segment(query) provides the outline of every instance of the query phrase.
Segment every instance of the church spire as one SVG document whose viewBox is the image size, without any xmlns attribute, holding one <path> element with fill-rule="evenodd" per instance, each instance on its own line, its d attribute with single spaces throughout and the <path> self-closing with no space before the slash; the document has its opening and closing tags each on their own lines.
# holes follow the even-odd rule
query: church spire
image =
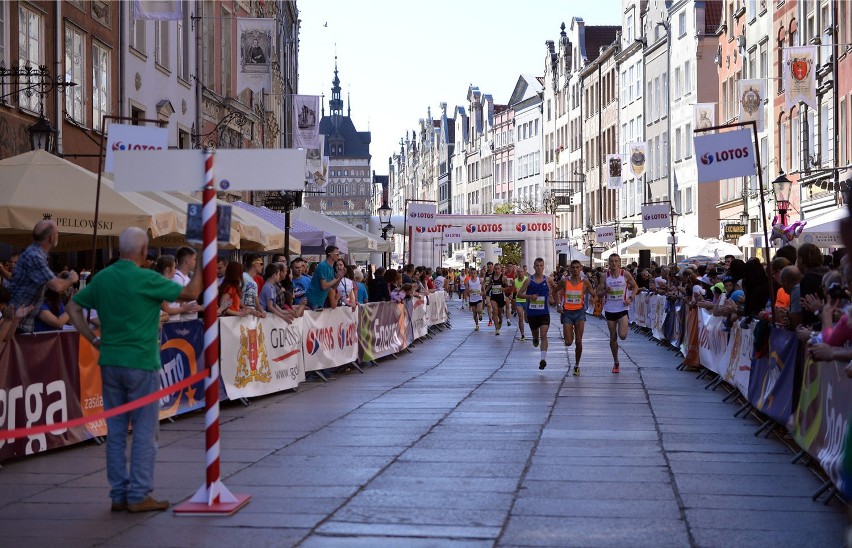
<svg viewBox="0 0 852 548">
<path fill-rule="evenodd" d="M 337 57 L 335 54 L 335 65 L 331 99 L 329 103 L 330 114 L 333 116 L 338 115 L 338 116 L 342 115 L 343 103 L 341 97 L 341 93 L 340 80 L 338 76 Z"/>
</svg>

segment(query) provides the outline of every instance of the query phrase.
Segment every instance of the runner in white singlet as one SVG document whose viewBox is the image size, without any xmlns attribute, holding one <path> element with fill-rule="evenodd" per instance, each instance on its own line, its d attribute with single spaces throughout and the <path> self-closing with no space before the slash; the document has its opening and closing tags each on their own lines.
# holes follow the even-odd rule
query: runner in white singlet
<svg viewBox="0 0 852 548">
<path fill-rule="evenodd" d="M 599 299 L 603 299 L 603 312 L 607 321 L 610 337 L 610 347 L 614 362 L 612 373 L 620 373 L 620 367 L 618 359 L 618 344 L 616 336 L 625 341 L 628 331 L 628 308 L 638 291 L 638 287 L 632 275 L 621 268 L 621 260 L 619 255 L 613 254 L 608 258 L 609 270 L 602 275 L 606 278 L 599 281 L 597 292 Z"/>
<path fill-rule="evenodd" d="M 467 282 L 464 295 L 467 300 L 475 322 L 475 331 L 479 331 L 479 327 L 480 317 L 482 313 L 483 302 L 482 281 L 479 277 L 475 269 L 470 269 L 470 277 Z"/>
</svg>

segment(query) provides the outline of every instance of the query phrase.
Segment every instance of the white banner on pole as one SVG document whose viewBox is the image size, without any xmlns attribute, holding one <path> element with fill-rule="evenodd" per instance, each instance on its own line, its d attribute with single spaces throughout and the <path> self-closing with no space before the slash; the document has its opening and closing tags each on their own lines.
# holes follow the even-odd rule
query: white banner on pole
<svg viewBox="0 0 852 548">
<path fill-rule="evenodd" d="M 816 77 L 815 71 L 817 55 L 817 46 L 800 46 L 798 47 L 784 47 L 783 52 L 783 82 L 785 93 L 785 108 L 790 108 L 802 102 L 814 109 L 818 108 L 817 98 Z"/>
<path fill-rule="evenodd" d="M 358 319 L 354 310 L 347 306 L 340 306 L 334 309 L 325 309 L 321 311 L 306 311 L 303 315 L 303 349 L 306 371 L 314 371 L 339 366 L 356 361 L 359 347 L 358 338 Z"/>
<path fill-rule="evenodd" d="M 182 2 L 179 0 L 135 0 L 133 10 L 133 18 L 138 19 L 163 21 L 178 20 L 182 20 Z"/>
<path fill-rule="evenodd" d="M 495 246 L 493 249 L 493 253 L 496 257 L 500 257 L 503 255 L 503 251 L 502 248 L 498 247 Z"/>
<path fill-rule="evenodd" d="M 418 228 L 433 228 L 436 224 L 437 205 L 434 203 L 419 203 L 416 202 L 408 204 L 408 217 L 407 222 L 408 226 Z"/>
<path fill-rule="evenodd" d="M 716 125 L 715 107 L 716 107 L 715 103 L 696 103 L 694 106 L 694 110 L 693 129 L 704 129 L 712 127 Z"/>
<path fill-rule="evenodd" d="M 617 190 L 622 188 L 622 163 L 621 156 L 616 154 L 617 155 L 606 155 L 606 162 L 608 176 L 607 179 L 607 188 L 610 190 Z"/>
<path fill-rule="evenodd" d="M 758 134 L 764 131 L 764 101 L 766 94 L 766 80 L 758 79 L 748 80 L 738 80 L 739 122 L 745 122 L 752 121 L 756 122 Z"/>
<path fill-rule="evenodd" d="M 602 226 L 595 228 L 596 234 L 596 241 L 600 243 L 606 243 L 615 241 L 615 226 Z"/>
<path fill-rule="evenodd" d="M 443 232 L 443 241 L 446 243 L 459 243 L 463 242 L 462 227 L 454 228 L 445 228 Z"/>
<path fill-rule="evenodd" d="M 560 254 L 567 254 L 570 248 L 570 240 L 566 239 L 559 239 L 555 241 L 555 247 L 557 255 Z"/>
<path fill-rule="evenodd" d="M 320 144 L 321 138 L 319 133 L 320 111 L 320 97 L 312 95 L 293 95 L 293 119 L 296 123 L 293 133 L 293 148 L 320 149 Z M 321 149 L 317 157 L 321 159 L 322 155 Z"/>
<path fill-rule="evenodd" d="M 221 350 L 221 376 L 227 396 L 231 399 L 259 396 L 293 388 L 305 380 L 302 350 L 302 317 L 289 324 L 279 318 L 270 315 L 266 319 L 229 317 L 219 319 Z"/>
<path fill-rule="evenodd" d="M 216 190 L 304 190 L 305 149 L 221 149 L 214 152 L 213 169 Z M 204 161 L 203 150 L 137 150 L 132 151 L 116 150 L 115 156 L 114 188 L 119 191 L 177 191 L 190 192 L 200 190 L 204 182 Z"/>
<path fill-rule="evenodd" d="M 662 204 L 652 204 L 642 206 L 642 223 L 645 230 L 657 228 L 665 228 L 670 226 L 670 220 L 671 206 L 667 203 Z"/>
<path fill-rule="evenodd" d="M 699 183 L 710 182 L 741 176 L 750 176 L 756 174 L 754 148 L 751 129 L 738 130 L 712 134 L 696 134 L 694 138 L 694 146 Z"/>
<path fill-rule="evenodd" d="M 108 127 L 104 169 L 104 173 L 114 173 L 115 151 L 129 151 L 136 152 L 148 150 L 168 150 L 168 128 L 141 126 L 126 124 L 111 123 Z"/>
<path fill-rule="evenodd" d="M 630 169 L 635 179 L 640 179 L 646 171 L 647 161 L 646 151 L 647 147 L 646 143 L 644 141 L 638 142 L 629 143 L 629 157 Z"/>
<path fill-rule="evenodd" d="M 264 89 L 271 90 L 271 73 L 275 40 L 275 20 L 270 18 L 237 18 L 237 26 L 239 45 L 237 64 L 238 69 L 237 84 L 237 91 L 241 92 L 247 88 L 259 93 Z"/>
</svg>

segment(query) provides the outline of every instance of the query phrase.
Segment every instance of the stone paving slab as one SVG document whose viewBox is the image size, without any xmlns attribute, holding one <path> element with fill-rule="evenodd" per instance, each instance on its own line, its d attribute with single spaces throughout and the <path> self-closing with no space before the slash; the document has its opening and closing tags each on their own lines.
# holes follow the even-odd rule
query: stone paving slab
<svg viewBox="0 0 852 548">
<path fill-rule="evenodd" d="M 738 405 L 721 402 L 726 392 L 703 390 L 708 381 L 674 369 L 680 359 L 633 331 L 620 345 L 622 374 L 613 376 L 605 323 L 591 317 L 587 323 L 581 377 L 571 377 L 568 365 L 574 358 L 552 328 L 547 369 L 538 370 L 539 350 L 513 337 L 514 325 L 498 338 L 487 326 L 475 334 L 470 316 L 452 310 L 454 327 L 375 367 L 335 374 L 328 383 L 309 381 L 293 391 L 253 399 L 250 406 L 222 403 L 222 481 L 234 492 L 253 495 L 250 504 L 233 517 L 177 517 L 170 512 L 148 515 L 109 513 L 103 448 L 89 443 L 4 464 L 0 472 L 0 538 L 8 546 L 298 546 L 315 547 L 360 546 L 451 547 L 510 546 L 841 546 L 846 507 L 835 498 L 827 505 L 809 500 L 821 481 L 802 464 L 790 464 L 791 450 L 777 439 L 752 436 L 758 425 L 752 418 L 733 418 Z M 191 496 L 204 479 L 203 414 L 196 413 L 162 425 L 155 494 L 178 502 Z"/>
</svg>

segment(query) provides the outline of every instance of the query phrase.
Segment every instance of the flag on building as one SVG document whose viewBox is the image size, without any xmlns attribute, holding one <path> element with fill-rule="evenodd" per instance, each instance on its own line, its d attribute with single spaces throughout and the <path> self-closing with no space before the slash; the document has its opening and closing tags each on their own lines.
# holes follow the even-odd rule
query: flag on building
<svg viewBox="0 0 852 548">
<path fill-rule="evenodd" d="M 239 43 L 237 64 L 238 68 L 237 87 L 239 92 L 249 89 L 259 93 L 264 89 L 271 90 L 271 71 L 275 40 L 275 34 L 274 19 L 237 18 L 237 27 Z"/>
<path fill-rule="evenodd" d="M 799 47 L 784 47 L 783 52 L 783 85 L 785 93 L 785 107 L 789 108 L 803 102 L 813 109 L 817 109 L 816 77 L 815 70 L 817 54 L 817 46 L 803 46 Z"/>
<path fill-rule="evenodd" d="M 182 2 L 179 0 L 135 0 L 133 6 L 133 15 L 134 19 L 145 20 L 156 20 L 161 21 L 178 20 L 182 20 Z"/>
<path fill-rule="evenodd" d="M 715 103 L 696 103 L 694 106 L 694 114 L 693 129 L 706 129 L 710 127 L 714 127 L 716 124 L 715 107 L 716 107 Z"/>
<path fill-rule="evenodd" d="M 608 176 L 607 179 L 607 188 L 611 190 L 618 190 L 622 188 L 622 163 L 621 156 L 617 154 L 606 156 L 606 163 Z"/>
<path fill-rule="evenodd" d="M 628 146 L 629 150 L 629 161 L 630 169 L 635 179 L 639 179 L 645 174 L 647 162 L 647 157 L 646 153 L 647 149 L 647 144 L 643 141 L 630 143 Z"/>
<path fill-rule="evenodd" d="M 739 104 L 739 123 L 754 121 L 757 125 L 757 133 L 764 132 L 764 100 L 766 96 L 766 88 L 765 81 L 760 79 L 738 80 L 738 93 L 737 100 Z"/>
</svg>

